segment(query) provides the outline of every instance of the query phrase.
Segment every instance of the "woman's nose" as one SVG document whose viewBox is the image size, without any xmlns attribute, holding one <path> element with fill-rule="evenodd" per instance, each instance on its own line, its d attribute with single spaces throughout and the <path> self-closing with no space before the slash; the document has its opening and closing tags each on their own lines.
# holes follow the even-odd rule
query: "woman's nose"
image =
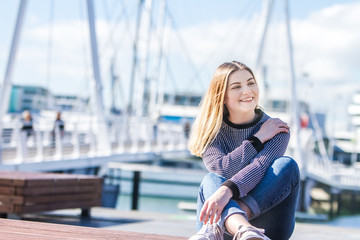
<svg viewBox="0 0 360 240">
<path fill-rule="evenodd" d="M 241 91 L 242 89 L 241 93 L 244 94 L 251 92 L 251 89 L 247 86 L 246 86 L 242 87 Z"/>
</svg>

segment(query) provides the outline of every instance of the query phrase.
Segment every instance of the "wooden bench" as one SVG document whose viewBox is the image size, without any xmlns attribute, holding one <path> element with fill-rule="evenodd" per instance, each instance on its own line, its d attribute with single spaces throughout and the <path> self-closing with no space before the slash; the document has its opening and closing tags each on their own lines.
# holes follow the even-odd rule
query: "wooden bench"
<svg viewBox="0 0 360 240">
<path fill-rule="evenodd" d="M 102 179 L 94 176 L 56 173 L 12 172 L 0 171 L 0 212 L 5 218 L 9 213 L 20 214 L 71 208 L 82 208 L 82 216 L 90 216 L 90 207 L 102 205 L 101 204 Z"/>
<path fill-rule="evenodd" d="M 0 239 L 11 239 L 34 240 L 67 240 L 71 239 L 75 240 L 101 240 L 105 239 L 112 240 L 136 240 L 140 239 L 143 240 L 184 240 L 187 238 L 181 237 L 153 234 L 122 231 L 110 230 L 104 229 L 85 227 L 74 226 L 58 224 L 45 223 L 8 219 L 0 219 Z"/>
</svg>

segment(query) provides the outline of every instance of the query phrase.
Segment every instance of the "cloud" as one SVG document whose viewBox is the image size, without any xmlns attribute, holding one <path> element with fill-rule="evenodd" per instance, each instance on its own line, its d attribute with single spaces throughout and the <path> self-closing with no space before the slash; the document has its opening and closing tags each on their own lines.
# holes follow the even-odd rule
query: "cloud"
<svg viewBox="0 0 360 240">
<path fill-rule="evenodd" d="M 313 82 L 316 89 L 312 98 L 315 109 L 325 111 L 330 109 L 332 103 L 339 100 L 336 95 L 351 96 L 356 88 L 360 88 L 360 84 L 354 80 L 360 77 L 358 66 L 360 59 L 360 32 L 358 28 L 360 24 L 360 2 L 345 4 L 337 4 L 312 13 L 307 19 L 293 20 L 291 24 L 296 75 L 298 82 L 299 92 L 303 92 L 307 83 L 302 83 L 304 72 L 309 78 L 305 80 Z M 215 69 L 220 59 L 236 59 L 243 57 L 248 65 L 253 66 L 257 53 L 259 41 L 259 32 L 248 32 L 246 26 L 259 26 L 255 18 L 248 20 L 242 20 L 234 19 L 221 22 L 214 21 L 185 28 L 180 31 L 181 36 L 185 39 L 186 45 L 192 58 L 196 64 L 200 65 L 206 62 Z M 268 67 L 268 78 L 273 88 L 274 95 L 288 97 L 290 93 L 290 73 L 287 41 L 284 23 L 277 21 L 270 25 L 263 61 Z M 352 97 L 344 97 L 341 101 L 346 106 Z M 305 94 L 299 94 L 302 98 Z M 177 51 L 181 51 L 180 46 Z"/>
<path fill-rule="evenodd" d="M 360 2 L 344 4 L 337 4 L 311 13 L 308 18 L 292 20 L 291 25 L 293 44 L 296 75 L 300 92 L 300 96 L 304 97 L 303 91 L 310 80 L 316 91 L 312 97 L 314 106 L 320 109 L 331 108 L 331 104 L 336 100 L 336 95 L 350 96 L 360 85 L 357 81 L 360 76 L 358 65 L 360 61 L 360 32 L 358 28 L 360 24 Z M 175 89 L 181 92 L 188 92 L 195 91 L 201 93 L 205 90 L 216 67 L 224 61 L 239 60 L 254 68 L 259 46 L 261 19 L 257 13 L 252 18 L 203 21 L 199 24 L 179 29 L 170 29 L 164 44 L 170 44 L 169 55 L 171 71 L 168 71 L 166 90 Z M 80 20 L 54 22 L 53 28 L 52 59 L 51 73 L 54 84 L 54 91 L 78 91 L 85 83 L 78 83 L 79 87 L 74 87 L 75 83 L 81 79 L 88 78 L 92 80 L 92 68 L 89 37 L 87 22 Z M 99 19 L 96 24 L 98 35 L 98 42 L 102 77 L 105 88 L 109 88 L 109 72 L 110 60 L 114 52 L 114 45 L 117 49 L 117 71 L 123 81 L 123 92 L 127 94 L 131 75 L 134 28 L 134 21 L 127 24 L 120 22 L 115 30 L 112 23 Z M 23 82 L 29 77 L 29 82 L 37 82 L 43 85 L 46 81 L 48 52 L 47 52 L 49 29 L 47 25 L 43 25 L 34 18 L 29 29 L 24 29 L 20 46 L 14 81 Z M 268 78 L 275 96 L 288 96 L 290 84 L 289 56 L 284 22 L 275 21 L 270 25 L 263 61 L 268 67 Z M 158 47 L 155 43 L 150 45 L 152 63 L 158 55 Z M 342 99 L 345 105 L 351 97 Z M 148 71 L 153 71 L 157 66 L 151 66 Z M 307 80 L 303 78 L 304 72 L 308 75 Z"/>
</svg>

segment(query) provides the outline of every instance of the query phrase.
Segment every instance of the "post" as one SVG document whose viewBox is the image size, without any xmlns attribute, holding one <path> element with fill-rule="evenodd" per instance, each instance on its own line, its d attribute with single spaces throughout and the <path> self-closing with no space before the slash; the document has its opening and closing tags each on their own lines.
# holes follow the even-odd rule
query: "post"
<svg viewBox="0 0 360 240">
<path fill-rule="evenodd" d="M 139 187 L 140 183 L 141 173 L 140 171 L 134 171 L 133 180 L 133 184 L 132 201 L 132 210 L 138 210 L 138 206 L 139 192 Z"/>
<path fill-rule="evenodd" d="M 36 132 L 36 142 L 37 148 L 36 161 L 43 161 L 44 157 L 43 150 L 43 146 L 41 132 L 42 131 L 38 130 Z"/>
<path fill-rule="evenodd" d="M 74 127 L 72 134 L 73 134 L 72 137 L 72 141 L 74 148 L 73 153 L 73 157 L 78 158 L 80 155 L 80 148 L 79 137 L 78 130 L 78 126 L 75 122 Z"/>
<path fill-rule="evenodd" d="M 54 137 L 55 145 L 56 152 L 55 154 L 55 158 L 60 160 L 61 159 L 63 158 L 63 152 L 62 137 L 60 135 L 60 131 L 59 126 L 56 126 L 54 130 L 55 138 Z"/>
</svg>

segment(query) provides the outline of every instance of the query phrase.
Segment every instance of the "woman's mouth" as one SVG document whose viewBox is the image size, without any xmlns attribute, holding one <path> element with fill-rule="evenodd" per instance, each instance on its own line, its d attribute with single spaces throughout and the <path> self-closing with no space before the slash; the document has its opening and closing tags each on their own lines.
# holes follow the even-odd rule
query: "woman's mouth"
<svg viewBox="0 0 360 240">
<path fill-rule="evenodd" d="M 246 98 L 239 101 L 243 102 L 251 102 L 253 99 L 253 97 L 248 97 L 250 98 Z"/>
</svg>

